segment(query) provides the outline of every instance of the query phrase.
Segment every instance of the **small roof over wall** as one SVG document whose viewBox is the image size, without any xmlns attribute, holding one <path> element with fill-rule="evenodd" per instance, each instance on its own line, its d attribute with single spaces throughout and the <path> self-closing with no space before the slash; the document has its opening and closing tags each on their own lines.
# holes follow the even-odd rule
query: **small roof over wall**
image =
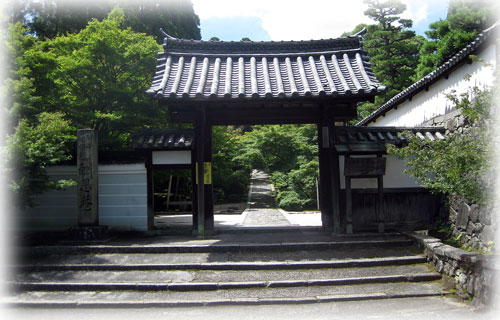
<svg viewBox="0 0 500 320">
<path fill-rule="evenodd" d="M 189 150 L 193 148 L 194 138 L 194 131 L 190 129 L 144 129 L 139 133 L 132 136 L 132 147 L 137 150 L 167 151 L 184 150 Z"/>
<path fill-rule="evenodd" d="M 350 126 L 346 127 L 335 127 L 337 141 L 334 141 L 333 144 L 339 154 L 346 155 L 386 153 L 386 144 L 393 144 L 397 146 L 404 146 L 407 142 L 406 138 L 400 137 L 400 133 L 407 131 L 411 132 L 416 135 L 420 140 L 428 139 L 432 141 L 445 139 L 444 134 L 446 129 L 438 127 L 418 127 L 414 128 L 402 127 L 369 127 Z"/>
</svg>

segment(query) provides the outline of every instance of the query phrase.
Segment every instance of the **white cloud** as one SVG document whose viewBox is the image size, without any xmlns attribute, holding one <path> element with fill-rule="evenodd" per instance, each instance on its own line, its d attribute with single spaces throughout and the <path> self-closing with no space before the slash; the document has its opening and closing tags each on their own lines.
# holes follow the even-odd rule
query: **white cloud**
<svg viewBox="0 0 500 320">
<path fill-rule="evenodd" d="M 302 40 L 339 37 L 342 32 L 353 30 L 355 26 L 361 23 L 374 23 L 362 13 L 366 10 L 366 5 L 360 0 L 311 0 L 305 1 L 283 0 L 255 0 L 251 1 L 235 0 L 192 0 L 195 11 L 202 20 L 215 17 L 256 16 L 260 17 L 262 21 L 262 26 L 269 34 L 272 40 Z M 403 0 L 408 8 L 403 17 L 412 19 L 415 23 L 426 19 L 429 8 L 434 3 L 447 0 Z"/>
<path fill-rule="evenodd" d="M 316 0 L 302 1 L 280 0 L 255 0 L 251 1 L 233 0 L 192 0 L 195 11 L 202 20 L 213 17 L 256 16 L 260 17 L 262 21 L 262 26 L 269 34 L 273 40 L 295 40 L 329 38 L 338 37 L 343 31 L 351 31 L 357 24 L 370 21 L 363 14 L 365 5 L 359 0 L 351 0 L 347 6 L 344 1 L 334 0 Z"/>
</svg>

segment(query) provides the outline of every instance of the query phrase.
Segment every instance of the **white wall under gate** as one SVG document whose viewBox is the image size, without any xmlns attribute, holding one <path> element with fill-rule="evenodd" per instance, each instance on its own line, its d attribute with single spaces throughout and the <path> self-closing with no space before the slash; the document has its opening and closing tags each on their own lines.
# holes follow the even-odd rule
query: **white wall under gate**
<svg viewBox="0 0 500 320">
<path fill-rule="evenodd" d="M 392 155 L 383 155 L 386 159 L 386 172 L 383 178 L 384 188 L 416 188 L 421 187 L 418 183 L 416 179 L 403 172 L 406 168 L 404 162 L 396 156 Z M 351 184 L 352 189 L 377 189 L 377 178 L 355 178 L 357 179 L 352 179 Z M 345 189 L 344 164 L 344 156 L 339 156 L 340 180 L 341 189 Z M 373 156 L 352 156 L 352 158 L 361 157 L 375 157 Z"/>
<path fill-rule="evenodd" d="M 148 229 L 147 218 L 147 173 L 144 163 L 129 164 L 99 165 L 99 225 L 105 225 L 114 230 L 133 231 L 144 231 Z M 15 217 L 17 229 L 29 231 L 62 231 L 78 225 L 77 212 L 77 186 L 59 191 L 49 191 L 35 197 L 35 207 L 25 209 Z M 50 177 L 54 179 L 76 179 L 76 166 L 57 166 L 48 169 Z"/>
</svg>

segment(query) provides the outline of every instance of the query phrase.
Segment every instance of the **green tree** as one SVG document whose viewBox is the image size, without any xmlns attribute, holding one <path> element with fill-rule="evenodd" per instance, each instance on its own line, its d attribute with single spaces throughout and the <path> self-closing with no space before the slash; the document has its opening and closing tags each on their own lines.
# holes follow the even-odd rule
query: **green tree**
<svg viewBox="0 0 500 320">
<path fill-rule="evenodd" d="M 160 28 L 173 37 L 186 39 L 201 40 L 201 34 L 199 17 L 195 14 L 191 0 L 144 0 L 140 1 L 132 0 L 115 0 L 118 6 L 124 9 L 125 15 L 125 25 L 130 27 L 137 32 L 142 32 L 152 36 L 156 39 L 159 44 L 163 44 L 164 36 L 160 31 Z"/>
<path fill-rule="evenodd" d="M 17 205 L 33 205 L 33 196 L 50 189 L 60 189 L 75 184 L 70 180 L 50 180 L 46 170 L 48 166 L 54 165 L 63 161 L 72 159 L 67 152 L 69 145 L 75 141 L 74 129 L 61 113 L 49 113 L 43 112 L 38 117 L 36 121 L 22 120 L 16 128 L 14 134 L 10 136 L 7 142 L 8 146 L 6 155 L 7 161 L 10 171 L 10 189 L 15 193 Z"/>
<path fill-rule="evenodd" d="M 412 26 L 412 21 L 408 19 L 404 19 L 399 16 L 406 10 L 406 5 L 399 0 L 389 0 L 385 1 L 373 0 L 364 0 L 368 7 L 364 14 L 376 22 L 377 24 L 366 26 L 367 32 L 363 37 L 364 40 L 363 47 L 367 52 L 375 74 L 380 82 L 389 89 L 386 93 L 376 97 L 374 103 L 363 103 L 358 107 L 359 117 L 364 118 L 402 90 L 412 84 L 412 80 L 418 61 L 418 53 L 423 42 L 423 37 L 417 36 L 414 31 L 410 30 Z"/>
<path fill-rule="evenodd" d="M 251 167 L 250 162 L 246 159 L 239 156 L 240 152 L 240 142 L 241 130 L 231 127 L 214 126 L 212 132 L 212 136 L 213 152 L 212 156 L 213 174 L 213 185 L 216 202 L 222 203 L 233 202 L 240 202 L 246 199 L 250 182 Z"/>
<path fill-rule="evenodd" d="M 443 20 L 436 21 L 430 25 L 430 30 L 425 32 L 429 40 L 425 42 L 420 51 L 419 63 L 413 80 L 416 81 L 431 72 L 444 63 L 455 54 L 470 43 L 478 34 L 478 33 L 492 25 L 498 17 L 494 14 L 498 11 L 498 5 L 496 1 L 488 0 L 476 1 L 478 0 L 451 0 L 449 6 L 447 18 Z"/>
<path fill-rule="evenodd" d="M 180 38 L 193 39 L 201 39 L 198 16 L 194 12 L 191 0 L 97 0 L 85 1 L 63 0 L 9 0 L 10 22 L 21 22 L 28 28 L 30 33 L 41 39 L 52 39 L 60 35 L 66 35 L 70 33 L 77 33 L 86 28 L 87 24 L 93 19 L 102 20 L 110 13 L 115 6 L 121 7 L 125 14 L 124 27 L 130 27 L 136 32 L 141 32 L 153 36 L 159 44 L 163 43 L 164 35 L 160 32 L 160 28 L 172 36 Z"/>
<path fill-rule="evenodd" d="M 423 186 L 433 191 L 453 196 L 460 196 L 471 202 L 484 203 L 488 201 L 490 190 L 484 180 L 485 172 L 494 168 L 491 156 L 494 150 L 493 133 L 491 126 L 492 112 L 494 108 L 494 94 L 489 91 L 481 91 L 476 87 L 471 90 L 472 93 L 465 93 L 458 96 L 452 94 L 448 96 L 467 118 L 468 122 L 473 125 L 459 131 L 454 131 L 447 135 L 446 139 L 431 141 L 427 139 L 422 140 L 409 133 L 404 133 L 409 142 L 407 146 L 400 148 L 388 144 L 388 153 L 394 154 L 403 159 L 407 168 L 405 172 L 417 178 Z"/>
<path fill-rule="evenodd" d="M 316 189 L 315 184 L 318 177 L 317 138 L 317 128 L 312 125 L 270 125 L 266 126 L 256 126 L 239 137 L 239 154 L 237 158 L 248 163 L 251 168 L 263 170 L 271 175 L 271 179 L 277 191 L 278 205 L 286 209 L 295 210 L 314 207 L 316 202 Z"/>
<path fill-rule="evenodd" d="M 44 102 L 51 108 L 66 113 L 76 127 L 82 128 L 86 127 L 97 128 L 99 133 L 100 150 L 115 150 L 127 147 L 131 133 L 142 127 L 159 126 L 167 121 L 166 110 L 161 110 L 155 102 L 145 97 L 143 93 L 150 84 L 150 75 L 154 73 L 158 46 L 152 37 L 133 32 L 130 28 L 123 27 L 124 12 L 115 8 L 104 21 L 93 20 L 82 32 L 57 37 L 44 42 L 42 50 L 28 52 L 27 55 L 33 55 L 38 60 L 45 59 L 44 64 L 53 66 L 47 74 L 40 75 L 41 82 L 35 76 L 35 83 L 45 84 L 51 88 L 51 93 L 43 96 Z"/>
</svg>

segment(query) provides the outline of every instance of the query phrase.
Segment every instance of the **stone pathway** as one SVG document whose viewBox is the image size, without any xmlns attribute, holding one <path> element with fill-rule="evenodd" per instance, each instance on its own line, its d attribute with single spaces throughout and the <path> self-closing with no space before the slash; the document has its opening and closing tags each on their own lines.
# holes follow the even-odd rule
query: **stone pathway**
<svg viewBox="0 0 500 320">
<path fill-rule="evenodd" d="M 243 222 L 243 226 L 290 226 L 291 224 L 285 216 L 277 209 L 276 209 L 273 186 L 270 182 L 269 175 L 261 171 L 254 170 L 252 174 L 249 201 L 249 206 L 244 213 L 245 217 Z"/>
</svg>

